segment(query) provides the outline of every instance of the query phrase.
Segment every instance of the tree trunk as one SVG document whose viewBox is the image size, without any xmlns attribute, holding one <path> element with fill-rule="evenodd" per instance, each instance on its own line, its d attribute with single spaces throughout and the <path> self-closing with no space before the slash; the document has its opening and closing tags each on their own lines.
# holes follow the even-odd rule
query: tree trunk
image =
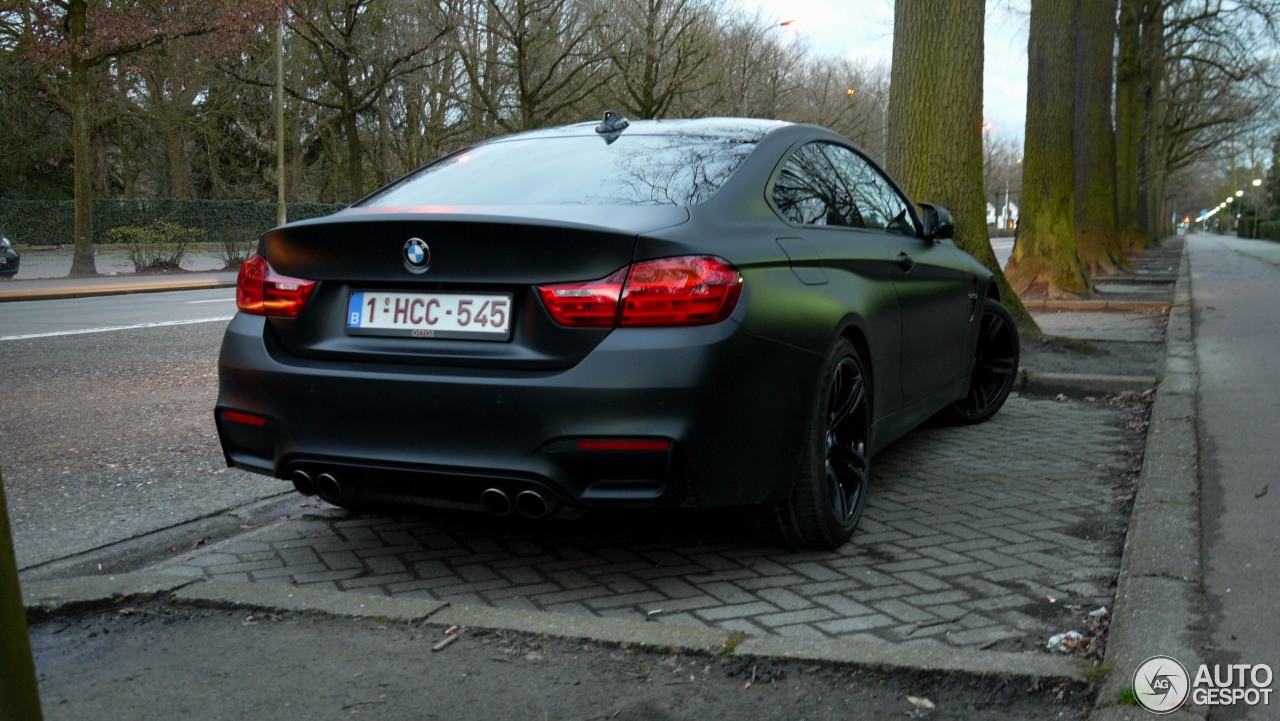
<svg viewBox="0 0 1280 721">
<path fill-rule="evenodd" d="M 1087 270 L 1094 274 L 1114 275 L 1127 264 L 1117 231 L 1116 182 L 1116 140 L 1111 118 L 1112 96 L 1112 53 L 1116 29 L 1117 0 L 1080 0 L 1080 27 L 1077 46 L 1075 149 L 1076 234 L 1078 253 Z"/>
<path fill-rule="evenodd" d="M 1148 0 L 1144 5 L 1139 34 L 1139 51 L 1141 72 L 1140 91 L 1142 138 L 1140 142 L 1139 172 L 1138 176 L 1139 212 L 1138 224 L 1140 232 L 1131 251 L 1145 254 L 1145 249 L 1159 239 L 1159 220 L 1165 177 L 1163 144 L 1166 138 L 1162 92 L 1164 69 L 1164 7 L 1161 0 Z"/>
<path fill-rule="evenodd" d="M 1142 111 L 1140 39 L 1140 28 L 1144 0 L 1121 0 L 1116 71 L 1116 143 L 1117 147 L 1116 196 L 1118 241 L 1124 249 L 1140 247 L 1139 210 L 1139 160 L 1142 132 Z"/>
<path fill-rule="evenodd" d="M 1029 67 L 1023 192 L 1017 239 L 1007 269 L 1010 284 L 1023 296 L 1064 297 L 1089 293 L 1090 283 L 1077 252 L 1075 232 L 1073 127 L 1074 95 L 1075 0 L 1032 0 L 1028 55 Z"/>
<path fill-rule="evenodd" d="M 4 673 L 0 675 L 0 718 L 41 721 L 41 710 L 37 678 L 30 643 L 5 496 L 3 478 L 0 476 L 0 667 L 4 667 Z"/>
<path fill-rule="evenodd" d="M 89 109 L 89 76 L 90 66 L 84 55 L 86 20 L 86 0 L 70 0 L 67 12 L 68 44 L 68 61 L 70 73 L 69 90 L 71 96 L 73 147 L 74 241 L 74 254 L 70 276 L 97 275 L 92 242 L 92 191 L 93 169 L 92 124 Z"/>
<path fill-rule="evenodd" d="M 901 0 L 896 3 L 890 103 L 889 169 L 910 196 L 939 203 L 951 210 L 956 220 L 955 243 L 995 273 L 1003 302 L 1023 330 L 1038 333 L 1038 327 L 1006 281 L 992 249 L 986 223 L 986 208 L 983 184 L 982 111 L 984 0 Z"/>
<path fill-rule="evenodd" d="M 188 199 L 192 197 L 190 152 L 182 132 L 176 127 L 176 123 L 163 123 L 163 130 L 159 133 L 169 167 L 170 191 L 171 198 Z"/>
<path fill-rule="evenodd" d="M 348 89 L 343 89 L 343 100 L 342 121 L 347 149 L 348 169 L 348 202 L 354 202 L 363 196 L 363 166 L 362 149 L 356 113 L 354 109 L 354 99 Z"/>
</svg>

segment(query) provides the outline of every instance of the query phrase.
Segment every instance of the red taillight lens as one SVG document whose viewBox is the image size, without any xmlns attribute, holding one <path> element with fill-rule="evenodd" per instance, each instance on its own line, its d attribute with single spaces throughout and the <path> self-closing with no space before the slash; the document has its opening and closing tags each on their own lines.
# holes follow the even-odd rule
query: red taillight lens
<svg viewBox="0 0 1280 721">
<path fill-rule="evenodd" d="M 275 272 L 264 258 L 254 254 L 241 266 L 237 280 L 237 306 L 241 311 L 252 314 L 292 318 L 300 315 L 316 285 L 316 281 L 306 280 L 284 276 Z"/>
<path fill-rule="evenodd" d="M 724 260 L 710 256 L 686 256 L 641 262 L 619 270 L 607 278 L 594 282 L 537 287 L 538 292 L 552 317 L 558 324 L 574 327 L 655 327 L 711 324 L 724 320 L 733 312 L 741 293 L 742 276 Z"/>
<path fill-rule="evenodd" d="M 619 304 L 628 268 L 624 268 L 604 279 L 594 282 L 541 286 L 536 289 L 554 321 L 561 325 L 575 327 L 614 327 Z"/>
<path fill-rule="evenodd" d="M 623 294 L 623 307 L 620 320 L 622 326 L 677 326 L 710 324 L 724 320 L 732 313 L 740 296 L 742 283 L 741 275 L 725 261 L 709 256 L 689 256 L 648 261 L 634 264 Z"/>
</svg>

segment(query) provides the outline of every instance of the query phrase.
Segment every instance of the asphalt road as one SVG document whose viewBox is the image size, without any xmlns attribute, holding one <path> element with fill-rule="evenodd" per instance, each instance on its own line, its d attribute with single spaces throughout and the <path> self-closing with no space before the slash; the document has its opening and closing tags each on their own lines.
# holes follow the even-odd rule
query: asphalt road
<svg viewBox="0 0 1280 721">
<path fill-rule="evenodd" d="M 0 342 L 31 337 L 106 331 L 139 326 L 201 322 L 220 322 L 222 328 L 235 311 L 235 289 L 221 289 L 166 292 L 61 300 L 49 300 L 7 304 L 0 316 Z"/>
<path fill-rule="evenodd" d="M 108 327 L 231 316 L 227 302 L 193 303 L 229 294 L 223 290 L 6 304 L 0 319 L 0 337 L 37 336 L 0 340 L 0 454 L 19 567 L 28 568 L 289 491 L 281 482 L 226 468 L 211 416 L 216 396 L 216 357 L 226 320 L 104 330 Z"/>
</svg>

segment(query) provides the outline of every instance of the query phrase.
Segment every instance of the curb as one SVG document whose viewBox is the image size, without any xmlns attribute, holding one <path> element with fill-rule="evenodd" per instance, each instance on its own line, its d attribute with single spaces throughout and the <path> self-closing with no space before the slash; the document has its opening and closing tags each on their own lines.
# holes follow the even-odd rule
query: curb
<svg viewBox="0 0 1280 721">
<path fill-rule="evenodd" d="M 918 671 L 1086 683 L 1088 663 L 1068 657 L 941 647 L 811 639 L 775 636 L 752 636 L 720 629 L 608 618 L 448 604 L 434 601 L 385 597 L 355 593 L 236 582 L 212 582 L 190 577 L 137 574 L 120 574 L 28 583 L 22 591 L 29 616 L 41 618 L 117 604 L 156 600 L 178 605 L 324 614 L 337 616 L 509 631 L 619 646 L 760 659 L 794 660 L 885 669 L 902 668 Z"/>
<path fill-rule="evenodd" d="M 1171 305 L 1168 301 L 1148 300 L 1116 300 L 1098 299 L 1076 300 L 1039 300 L 1023 301 L 1026 308 L 1030 311 L 1096 312 L 1126 312 L 1163 313 L 1170 309 Z"/>
<path fill-rule="evenodd" d="M 137 562 L 154 562 L 155 548 L 190 547 L 194 539 L 202 543 L 216 543 L 240 532 L 243 526 L 255 526 L 268 522 L 285 513 L 295 512 L 299 496 L 291 489 L 172 525 L 152 530 L 68 555 L 39 562 L 18 569 L 22 579 L 29 582 L 92 576 L 96 574 L 123 573 Z"/>
<path fill-rule="evenodd" d="M 20 289 L 0 288 L 0 303 L 39 300 L 52 300 L 174 291 L 226 288 L 234 288 L 236 284 L 235 278 L 225 279 L 204 277 L 187 279 L 167 279 L 163 281 L 139 281 L 97 284 L 70 282 L 63 287 Z"/>
<path fill-rule="evenodd" d="M 1119 695 L 1132 690 L 1131 675 L 1143 660 L 1158 655 L 1170 655 L 1192 669 L 1204 661 L 1206 605 L 1202 585 L 1200 488 L 1198 442 L 1196 426 L 1198 371 L 1192 322 L 1189 256 L 1184 243 L 1166 337 L 1166 364 L 1153 407 L 1137 492 L 1124 547 L 1105 662 L 1111 670 L 1103 680 L 1090 718 L 1099 721 L 1150 717 L 1137 706 L 1116 706 Z M 1189 708 L 1168 718 L 1205 719 L 1205 711 Z"/>
<path fill-rule="evenodd" d="M 1029 372 L 1024 369 L 1019 372 L 1015 384 L 1014 389 L 1023 393 L 1052 396 L 1062 394 L 1072 397 L 1115 395 L 1127 392 L 1131 392 L 1140 394 L 1156 386 L 1160 379 L 1153 376 L 1131 376 L 1088 374 L 1048 373 Z"/>
</svg>

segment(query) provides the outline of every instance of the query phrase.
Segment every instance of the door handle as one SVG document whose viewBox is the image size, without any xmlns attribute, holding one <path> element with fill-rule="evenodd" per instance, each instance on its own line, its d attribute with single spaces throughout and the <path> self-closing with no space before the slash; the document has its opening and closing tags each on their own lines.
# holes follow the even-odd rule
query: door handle
<svg viewBox="0 0 1280 721">
<path fill-rule="evenodd" d="M 900 252 L 897 256 L 896 261 L 897 265 L 904 271 L 908 272 L 914 268 L 916 262 L 905 252 Z"/>
</svg>

